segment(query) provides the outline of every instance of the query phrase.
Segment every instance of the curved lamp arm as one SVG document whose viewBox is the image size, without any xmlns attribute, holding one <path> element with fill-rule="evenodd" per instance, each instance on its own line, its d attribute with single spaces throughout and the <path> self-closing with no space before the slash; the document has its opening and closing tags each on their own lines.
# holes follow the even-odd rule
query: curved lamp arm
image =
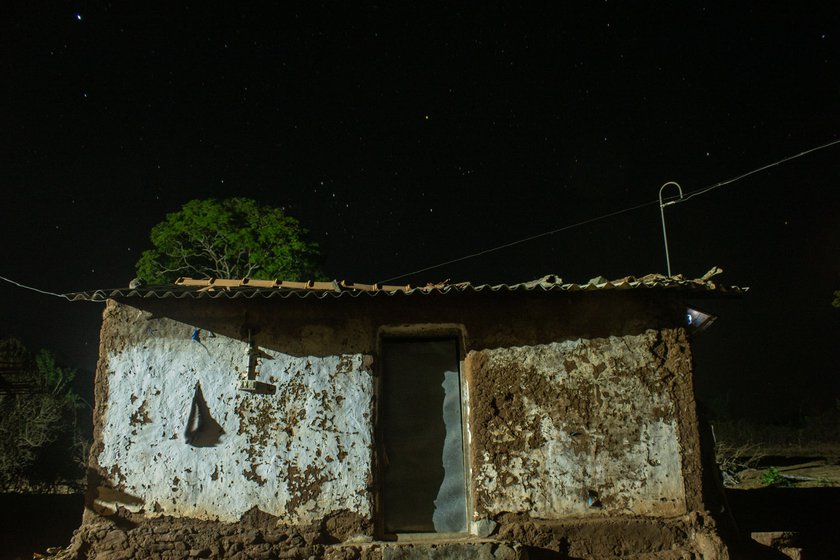
<svg viewBox="0 0 840 560">
<path fill-rule="evenodd" d="M 683 193 L 679 184 L 673 181 L 668 181 L 659 190 L 659 202 L 663 235 L 663 238 L 665 250 L 667 271 L 668 277 L 672 277 L 671 270 L 667 234 L 664 213 L 664 207 L 679 202 L 683 200 Z M 672 184 L 677 187 L 680 196 L 676 199 L 673 199 L 667 202 L 663 202 L 663 193 L 664 189 Z"/>
</svg>

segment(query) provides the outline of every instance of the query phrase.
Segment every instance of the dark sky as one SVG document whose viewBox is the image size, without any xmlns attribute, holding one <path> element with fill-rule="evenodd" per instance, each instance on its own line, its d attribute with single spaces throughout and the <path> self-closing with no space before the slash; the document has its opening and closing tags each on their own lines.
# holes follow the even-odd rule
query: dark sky
<svg viewBox="0 0 840 560">
<path fill-rule="evenodd" d="M 322 247 L 330 277 L 374 282 L 656 199 L 659 186 L 673 179 L 689 192 L 840 137 L 840 9 L 832 3 L 722 6 L 571 2 L 553 10 L 473 5 L 434 10 L 391 3 L 350 8 L 292 6 L 262 10 L 205 5 L 3 2 L 0 32 L 2 85 L 2 260 L 0 274 L 43 289 L 59 292 L 128 285 L 151 226 L 192 198 L 245 196 L 285 208 L 305 225 Z M 707 398 L 731 399 L 735 406 L 788 414 L 840 398 L 840 311 L 830 307 L 833 290 L 840 289 L 840 144 L 755 175 L 667 209 L 673 271 L 696 277 L 716 265 L 725 269 L 724 282 L 752 287 L 744 300 L 705 304 L 722 317 L 695 345 L 699 382 Z M 658 206 L 652 206 L 406 278 L 415 284 L 446 279 L 496 283 L 527 280 L 552 272 L 577 283 L 598 275 L 612 278 L 665 271 Z M 50 347 L 73 366 L 94 369 L 101 304 L 70 303 L 3 284 L 0 288 L 0 336 L 18 335 L 33 347 Z"/>
</svg>

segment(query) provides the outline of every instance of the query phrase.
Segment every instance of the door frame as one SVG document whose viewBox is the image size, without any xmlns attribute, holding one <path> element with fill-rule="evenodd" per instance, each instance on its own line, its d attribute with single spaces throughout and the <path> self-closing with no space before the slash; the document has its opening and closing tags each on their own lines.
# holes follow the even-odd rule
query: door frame
<svg viewBox="0 0 840 560">
<path fill-rule="evenodd" d="M 380 326 L 377 332 L 375 355 L 373 363 L 374 385 L 374 443 L 372 472 L 374 479 L 372 493 L 375 537 L 381 540 L 398 541 L 422 540 L 433 538 L 461 538 L 465 535 L 473 534 L 474 503 L 473 498 L 469 419 L 470 415 L 467 381 L 464 368 L 467 344 L 466 329 L 461 324 L 420 323 L 416 324 L 388 325 Z M 384 465 L 381 460 L 384 450 L 384 442 L 383 435 L 384 425 L 381 413 L 381 404 L 383 396 L 383 378 L 382 347 L 384 342 L 412 341 L 416 342 L 440 340 L 455 340 L 458 354 L 459 380 L 459 389 L 461 404 L 462 451 L 464 470 L 465 506 L 466 527 L 464 533 L 390 533 L 385 531 L 385 521 L 382 501 Z"/>
</svg>

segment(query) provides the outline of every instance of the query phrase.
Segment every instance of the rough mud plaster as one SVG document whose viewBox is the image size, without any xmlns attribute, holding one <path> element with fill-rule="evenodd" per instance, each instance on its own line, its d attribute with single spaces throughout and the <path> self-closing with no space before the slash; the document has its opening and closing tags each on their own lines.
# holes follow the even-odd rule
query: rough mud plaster
<svg viewBox="0 0 840 560">
<path fill-rule="evenodd" d="M 674 382 L 671 386 L 678 408 L 677 420 L 679 428 L 686 506 L 689 511 L 715 510 L 714 504 L 719 503 L 720 498 L 718 487 L 712 482 L 713 487 L 708 495 L 703 495 L 704 479 L 707 475 L 714 477 L 718 476 L 717 467 L 713 457 L 708 467 L 714 472 L 704 473 L 704 452 L 701 445 L 697 406 L 694 390 L 694 382 L 691 351 L 686 332 L 683 328 L 660 330 L 661 342 L 656 348 L 657 355 L 663 362 L 663 374 L 672 378 Z M 709 442 L 713 447 L 706 452 L 714 453 L 713 443 Z"/>
<path fill-rule="evenodd" d="M 258 336 L 260 346 L 299 356 L 339 355 L 349 353 L 375 354 L 379 330 L 384 327 L 408 327 L 419 324 L 463 326 L 468 334 L 468 347 L 475 350 L 513 346 L 545 344 L 565 340 L 641 334 L 647 329 L 675 326 L 684 322 L 684 305 L 668 294 L 627 291 L 610 293 L 584 292 L 569 294 L 547 293 L 481 293 L 342 297 L 338 298 L 293 297 L 252 300 L 154 300 L 132 299 L 126 302 L 159 317 L 167 317 L 236 339 L 246 340 L 249 329 Z"/>
<path fill-rule="evenodd" d="M 132 307 L 110 304 L 105 315 L 99 383 L 106 393 L 105 405 L 98 408 L 99 422 L 96 451 L 96 470 L 113 486 L 134 499 L 122 505 L 150 516 L 167 515 L 233 521 L 255 506 L 289 524 L 305 524 L 342 510 L 370 520 L 372 499 L 367 489 L 371 480 L 373 387 L 369 359 L 360 354 L 299 358 L 260 346 L 266 356 L 258 361 L 257 379 L 277 385 L 275 395 L 251 394 L 237 390 L 237 382 L 247 375 L 249 344 L 218 334 L 200 333 L 200 342 L 192 341 L 193 326 L 168 319 L 154 318 Z M 213 446 L 197 447 L 186 443 L 185 434 L 198 384 L 210 415 L 223 431 Z"/>
<path fill-rule="evenodd" d="M 535 346 L 568 340 L 641 334 L 648 328 L 667 329 L 683 321 L 683 306 L 677 297 L 666 293 L 630 291 L 607 293 L 541 294 L 477 293 L 419 296 L 368 297 L 330 299 L 305 298 L 169 300 L 132 299 L 122 303 L 109 301 L 105 309 L 97 371 L 94 436 L 89 473 L 89 505 L 94 502 L 98 485 L 119 485 L 118 471 L 110 472 L 97 465 L 104 447 L 103 426 L 106 415 L 111 374 L 107 357 L 113 352 L 122 352 L 128 343 L 148 339 L 147 328 L 157 329 L 168 318 L 185 325 L 196 326 L 243 345 L 247 343 L 249 332 L 262 350 L 298 357 L 314 356 L 329 358 L 340 354 L 375 356 L 380 329 L 387 326 L 413 328 L 418 324 L 459 325 L 465 334 L 465 351 L 516 346 Z M 686 413 L 679 415 L 680 436 L 693 435 L 682 449 L 689 454 L 684 460 L 687 499 L 698 498 L 688 505 L 692 509 L 703 508 L 698 494 L 690 494 L 691 442 L 697 443 L 692 390 L 687 382 L 678 387 Z M 683 340 L 678 344 L 665 348 L 680 363 L 685 362 L 686 346 Z M 142 400 L 138 400 L 125 416 L 143 420 L 146 413 L 154 423 L 152 412 L 138 413 Z M 209 407 L 217 421 L 212 394 L 202 385 Z M 238 434 L 225 424 L 225 439 Z M 191 332 L 178 332 L 177 337 L 188 338 Z M 91 511 L 86 508 L 85 519 L 90 520 Z M 367 371 L 370 358 L 360 369 Z M 276 396 L 258 396 L 271 401 Z M 126 325 L 137 322 L 133 330 Z"/>
<path fill-rule="evenodd" d="M 584 559 L 644 559 L 675 560 L 680 559 L 729 560 L 728 550 L 719 535 L 714 519 L 707 514 L 693 512 L 687 515 L 665 518 L 620 516 L 602 517 L 576 517 L 558 521 L 533 519 L 523 515 L 507 514 L 500 519 L 500 529 L 494 537 L 503 540 L 523 543 L 536 548 L 542 553 L 541 558 Z M 556 555 L 545 554 L 549 551 L 555 551 Z"/>
<path fill-rule="evenodd" d="M 669 516 L 686 512 L 678 421 L 679 413 L 674 386 L 690 381 L 690 360 L 678 360 L 671 352 L 660 331 L 650 330 L 642 334 L 589 340 L 579 339 L 544 345 L 495 349 L 469 353 L 466 361 L 471 403 L 470 421 L 476 518 L 512 513 L 526 513 L 534 518 L 555 519 L 571 515 L 604 515 L 625 514 Z"/>
</svg>

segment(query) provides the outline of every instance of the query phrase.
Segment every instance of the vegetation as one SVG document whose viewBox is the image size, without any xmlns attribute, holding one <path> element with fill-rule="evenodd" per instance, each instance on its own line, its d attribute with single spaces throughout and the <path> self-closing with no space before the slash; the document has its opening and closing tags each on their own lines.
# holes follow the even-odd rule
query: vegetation
<svg viewBox="0 0 840 560">
<path fill-rule="evenodd" d="M 715 455 L 718 468 L 724 485 L 728 487 L 735 486 L 741 482 L 741 473 L 747 469 L 755 468 L 763 458 L 764 454 L 760 445 L 747 443 L 735 446 L 724 440 L 717 440 L 715 443 Z"/>
<path fill-rule="evenodd" d="M 772 466 L 765 470 L 761 477 L 761 482 L 766 486 L 770 486 L 781 485 L 786 486 L 790 484 L 788 479 L 785 478 L 776 467 Z"/>
<path fill-rule="evenodd" d="M 58 366 L 52 353 L 43 349 L 32 358 L 20 342 L 12 338 L 1 342 L 4 357 L 15 356 L 19 359 L 11 362 L 4 359 L 4 390 L 0 395 L 0 491 L 19 491 L 62 484 L 75 484 L 83 475 L 89 444 L 79 421 L 79 410 L 88 407 L 71 387 L 76 371 Z M 9 378 L 18 381 L 9 386 Z"/>
<path fill-rule="evenodd" d="M 170 283 L 182 276 L 201 278 L 251 278 L 296 280 L 320 277 L 317 264 L 319 253 L 317 244 L 306 240 L 307 232 L 296 219 L 286 215 L 282 209 L 266 206 L 246 198 L 231 198 L 219 201 L 213 199 L 189 201 L 178 211 L 167 215 L 165 220 L 152 228 L 150 236 L 153 248 L 144 252 L 136 266 L 138 278 L 148 283 Z"/>
<path fill-rule="evenodd" d="M 802 403 L 793 414 L 736 417 L 731 411 L 738 409 L 728 404 L 728 395 L 715 400 L 717 416 L 714 421 L 716 459 L 725 486 L 746 489 L 771 485 L 803 487 L 824 486 L 840 486 L 840 470 L 837 465 L 840 454 L 840 398 L 829 404 Z M 770 466 L 780 460 L 784 466 Z"/>
<path fill-rule="evenodd" d="M 813 410 L 808 413 L 804 412 L 782 423 L 752 418 L 722 418 L 714 422 L 716 436 L 721 440 L 736 448 L 752 444 L 759 444 L 764 455 L 840 457 L 840 399 L 836 399 L 833 406 Z"/>
</svg>

